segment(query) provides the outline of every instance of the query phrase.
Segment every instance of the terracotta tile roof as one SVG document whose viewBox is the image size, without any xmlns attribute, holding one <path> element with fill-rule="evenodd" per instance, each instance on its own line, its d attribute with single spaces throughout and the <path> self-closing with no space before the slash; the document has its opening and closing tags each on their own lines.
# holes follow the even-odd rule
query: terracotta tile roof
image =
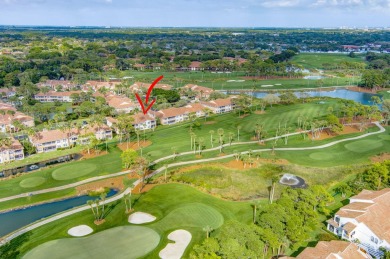
<svg viewBox="0 0 390 259">
<path fill-rule="evenodd" d="M 341 208 L 344 210 L 362 211 L 366 211 L 369 206 L 373 205 L 372 203 L 362 202 L 353 202 Z"/>
<path fill-rule="evenodd" d="M 338 223 L 336 221 L 335 222 L 333 218 L 329 219 L 326 221 L 326 222 L 336 228 L 338 227 Z"/>
<path fill-rule="evenodd" d="M 357 227 L 356 225 L 350 222 L 346 223 L 343 227 L 344 230 L 349 234 Z"/>
<path fill-rule="evenodd" d="M 185 88 L 190 89 L 195 92 L 200 92 L 198 93 L 203 92 L 201 93 L 206 94 L 208 95 L 213 92 L 214 92 L 214 90 L 210 88 L 202 86 L 192 84 L 188 84 L 184 86 Z"/>
<path fill-rule="evenodd" d="M 329 242 L 323 241 L 318 242 L 315 247 L 309 247 L 303 250 L 296 258 L 301 259 L 331 259 L 335 258 L 341 259 L 339 258 L 348 259 L 359 259 L 368 258 L 358 251 L 359 249 L 356 244 L 343 241 L 334 240 Z"/>
<path fill-rule="evenodd" d="M 134 120 L 133 124 L 138 124 L 143 123 L 147 121 L 154 121 L 155 119 L 151 116 L 148 114 L 139 113 L 132 115 L 132 116 Z"/>
<path fill-rule="evenodd" d="M 4 151 L 5 150 L 16 150 L 23 149 L 23 147 L 21 143 L 16 139 L 12 138 L 12 142 L 10 146 L 4 146 L 4 145 L 0 147 L 0 152 Z"/>
<path fill-rule="evenodd" d="M 183 107 L 179 108 L 172 107 L 174 108 L 172 108 L 164 109 L 159 111 L 155 113 L 156 115 L 157 116 L 163 119 L 165 118 L 174 117 L 187 113 L 189 112 Z"/>
<path fill-rule="evenodd" d="M 390 193 L 390 188 L 386 188 L 378 191 L 366 190 L 361 191 L 359 194 L 358 194 L 354 196 L 350 197 L 350 199 L 357 199 L 368 200 L 372 200 L 379 197 L 383 195 L 388 195 L 389 191 Z"/>
<path fill-rule="evenodd" d="M 217 108 L 218 107 L 227 106 L 232 104 L 231 98 L 227 98 L 225 99 L 218 99 L 211 101 L 203 103 L 205 104 L 205 105 Z"/>
<path fill-rule="evenodd" d="M 30 116 L 26 115 L 23 113 L 19 112 L 15 112 L 15 114 L 13 115 L 8 114 L 2 115 L 0 115 L 0 124 L 12 125 L 12 121 L 16 120 L 22 122 L 33 121 L 34 119 Z"/>
<path fill-rule="evenodd" d="M 132 66 L 138 68 L 142 68 L 146 67 L 146 65 L 137 63 L 138 64 L 136 64 Z"/>
<path fill-rule="evenodd" d="M 200 68 L 202 63 L 203 62 L 196 61 L 192 61 L 189 66 L 191 68 Z"/>
<path fill-rule="evenodd" d="M 106 119 L 107 121 L 113 123 L 111 124 L 117 123 L 118 120 L 112 117 L 106 117 Z"/>
<path fill-rule="evenodd" d="M 206 108 L 201 104 L 199 103 L 195 103 L 193 104 L 189 104 L 185 106 L 184 107 L 188 113 L 195 112 L 195 113 L 198 112 L 202 111 Z"/>
<path fill-rule="evenodd" d="M 351 208 L 362 208 L 363 206 L 360 201 L 356 206 L 352 203 L 341 208 L 336 214 L 342 216 L 342 217 L 353 218 L 358 222 L 364 224 L 374 233 L 381 239 L 385 240 L 390 244 L 390 220 L 388 220 L 390 213 L 390 188 L 388 188 L 378 191 L 372 191 L 364 190 L 356 196 L 351 197 L 351 199 L 358 199 L 372 201 L 375 203 L 367 203 L 368 206 L 364 208 L 361 212 L 352 211 Z"/>
<path fill-rule="evenodd" d="M 71 81 L 67 80 L 48 80 L 44 82 L 42 82 L 37 84 L 37 86 L 52 86 L 50 87 L 60 86 L 73 87 L 77 86 L 77 84 Z"/>
<path fill-rule="evenodd" d="M 115 96 L 115 97 L 110 98 L 108 101 L 108 105 L 116 109 L 122 109 L 133 108 L 137 108 L 139 105 L 134 102 L 130 99 L 126 97 Z"/>
<path fill-rule="evenodd" d="M 3 110 L 8 111 L 6 110 L 16 111 L 16 108 L 10 104 L 5 103 L 1 102 L 0 103 L 0 110 Z"/>
</svg>

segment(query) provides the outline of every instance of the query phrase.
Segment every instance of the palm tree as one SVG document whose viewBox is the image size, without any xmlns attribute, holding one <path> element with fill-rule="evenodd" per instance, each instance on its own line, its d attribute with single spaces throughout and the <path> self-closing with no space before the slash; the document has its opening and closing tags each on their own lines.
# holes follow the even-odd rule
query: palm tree
<svg viewBox="0 0 390 259">
<path fill-rule="evenodd" d="M 210 233 L 214 230 L 211 226 L 208 225 L 204 227 L 203 230 L 205 233 L 206 231 L 206 238 L 209 238 Z"/>
<path fill-rule="evenodd" d="M 102 210 L 100 220 L 102 220 L 104 216 L 105 204 L 105 200 L 107 196 L 107 193 L 103 192 L 105 193 L 102 193 L 100 196 L 101 201 L 102 199 Z"/>
<path fill-rule="evenodd" d="M 230 132 L 228 134 L 230 146 L 232 143 L 232 141 L 234 137 L 234 133 Z"/>
<path fill-rule="evenodd" d="M 243 128 L 239 125 L 237 125 L 237 141 L 241 140 L 240 139 L 240 129 Z"/>
<path fill-rule="evenodd" d="M 273 202 L 274 194 L 275 190 L 275 186 L 279 179 L 279 177 L 277 176 L 273 176 L 271 179 L 271 185 L 270 200 L 270 204 L 274 203 Z"/>
<path fill-rule="evenodd" d="M 198 141 L 199 149 L 199 155 L 201 155 L 201 151 L 204 144 L 204 140 L 205 141 L 203 137 L 199 137 Z"/>
<path fill-rule="evenodd" d="M 222 150 L 223 140 L 224 130 L 221 128 L 220 127 L 217 131 L 217 132 L 219 136 L 220 152 L 221 154 Z"/>
<path fill-rule="evenodd" d="M 253 212 L 253 223 L 256 223 L 256 219 L 257 209 L 260 205 L 262 203 L 258 200 L 256 200 L 252 202 Z"/>
<path fill-rule="evenodd" d="M 93 213 L 95 220 L 96 218 L 96 214 L 93 204 L 95 203 L 91 200 L 88 200 L 87 203 L 90 207 Z"/>
<path fill-rule="evenodd" d="M 213 147 L 213 134 L 215 133 L 214 130 L 210 130 L 209 132 L 211 136 L 211 140 L 210 138 L 212 149 Z"/>
</svg>

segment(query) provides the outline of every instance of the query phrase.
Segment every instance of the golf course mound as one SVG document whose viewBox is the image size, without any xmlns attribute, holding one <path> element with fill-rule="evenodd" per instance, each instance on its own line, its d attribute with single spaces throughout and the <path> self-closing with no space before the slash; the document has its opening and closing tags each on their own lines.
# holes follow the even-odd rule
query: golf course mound
<svg viewBox="0 0 390 259">
<path fill-rule="evenodd" d="M 134 224 L 142 224 L 152 222 L 156 220 L 156 217 L 147 213 L 141 212 L 136 212 L 132 214 L 131 214 L 128 219 L 128 222 Z"/>
<path fill-rule="evenodd" d="M 390 135 L 379 135 L 378 137 L 384 140 L 390 140 Z"/>
<path fill-rule="evenodd" d="M 344 147 L 349 150 L 358 153 L 364 153 L 367 151 L 373 150 L 379 148 L 383 146 L 383 144 L 381 141 L 369 140 L 360 140 L 350 143 L 346 144 Z"/>
<path fill-rule="evenodd" d="M 159 254 L 160 258 L 165 259 L 180 259 L 184 253 L 186 248 L 190 242 L 192 238 L 192 237 L 191 233 L 185 230 L 175 230 L 168 235 L 168 239 L 175 242 L 176 243 L 170 243 L 162 250 L 161 250 Z"/>
<path fill-rule="evenodd" d="M 55 180 L 68 180 L 84 176 L 93 172 L 97 168 L 96 165 L 88 163 L 76 163 L 78 164 L 74 164 L 59 168 L 53 171 L 52 176 Z"/>
<path fill-rule="evenodd" d="M 224 219 L 220 212 L 213 208 L 209 206 L 199 203 L 191 203 L 173 210 L 165 217 L 160 221 L 162 225 L 171 225 L 172 222 L 175 222 L 175 224 L 185 227 L 197 227 L 202 228 L 205 226 L 209 226 L 215 229 L 219 228 L 223 223 Z"/>
<path fill-rule="evenodd" d="M 135 226 L 122 226 L 106 230 L 87 237 L 58 239 L 47 242 L 31 250 L 22 257 L 26 259 L 37 259 L 46 258 L 50 255 L 51 258 L 62 259 L 72 258 L 83 259 L 91 259 L 89 258 L 100 259 L 113 258 L 118 259 L 122 258 L 126 259 L 143 257 L 156 248 L 160 241 L 160 237 L 157 232 L 147 227 Z"/>
<path fill-rule="evenodd" d="M 93 231 L 94 230 L 90 227 L 86 225 L 81 225 L 74 227 L 70 229 L 69 229 L 67 233 L 72 236 L 76 237 L 80 237 L 88 235 L 92 233 Z"/>
<path fill-rule="evenodd" d="M 21 181 L 19 184 L 22 188 L 31 188 L 36 187 L 44 183 L 47 180 L 43 177 L 30 177 Z"/>
<path fill-rule="evenodd" d="M 314 152 L 316 153 L 312 153 L 308 156 L 312 159 L 315 160 L 330 160 L 334 158 L 334 156 L 329 152 Z"/>
</svg>

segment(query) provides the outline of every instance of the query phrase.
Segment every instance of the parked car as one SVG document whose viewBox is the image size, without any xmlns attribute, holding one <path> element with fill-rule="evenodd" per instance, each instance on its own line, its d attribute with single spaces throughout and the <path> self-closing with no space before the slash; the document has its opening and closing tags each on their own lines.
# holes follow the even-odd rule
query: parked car
<svg viewBox="0 0 390 259">
<path fill-rule="evenodd" d="M 35 170 L 39 168 L 39 166 L 34 164 L 34 165 L 29 166 L 30 171 L 31 170 Z"/>
</svg>

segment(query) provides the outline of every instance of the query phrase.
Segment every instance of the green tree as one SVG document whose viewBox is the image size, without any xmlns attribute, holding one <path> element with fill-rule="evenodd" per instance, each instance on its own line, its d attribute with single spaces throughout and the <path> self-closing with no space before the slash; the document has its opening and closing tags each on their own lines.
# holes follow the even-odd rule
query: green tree
<svg viewBox="0 0 390 259">
<path fill-rule="evenodd" d="M 126 149 L 128 150 L 123 151 L 121 155 L 122 162 L 122 166 L 124 169 L 128 169 L 136 164 L 138 158 L 139 158 L 138 154 L 135 150 L 131 149 Z"/>
</svg>

